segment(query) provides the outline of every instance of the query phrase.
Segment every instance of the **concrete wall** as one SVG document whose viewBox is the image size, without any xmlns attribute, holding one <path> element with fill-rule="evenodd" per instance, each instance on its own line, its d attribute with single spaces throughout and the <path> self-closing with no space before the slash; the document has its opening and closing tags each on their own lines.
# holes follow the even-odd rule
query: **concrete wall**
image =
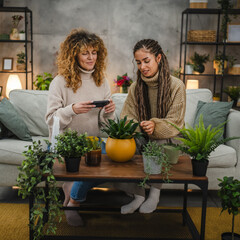
<svg viewBox="0 0 240 240">
<path fill-rule="evenodd" d="M 111 86 L 114 78 L 127 72 L 130 77 L 134 77 L 134 70 L 132 48 L 137 41 L 146 38 L 152 38 L 158 40 L 168 57 L 171 69 L 178 68 L 179 63 L 181 20 L 181 14 L 184 9 L 188 8 L 189 4 L 189 0 L 40 0 L 5 0 L 4 6 L 17 6 L 22 7 L 26 6 L 33 11 L 34 63 L 34 79 L 37 74 L 45 72 L 56 74 L 57 70 L 55 62 L 60 43 L 64 40 L 67 34 L 74 28 L 82 27 L 98 34 L 104 41 L 108 50 L 108 60 L 107 77 Z M 193 28 L 197 26 L 201 29 L 214 29 L 216 25 L 215 18 L 198 16 L 189 23 Z M 2 56 L 14 57 L 16 60 L 16 53 L 24 48 L 18 44 L 1 44 L 0 47 Z M 1 33 L 8 32 L 11 28 L 11 13 L 7 15 L 0 13 Z M 197 51 L 203 53 L 214 53 L 214 47 L 193 47 L 191 51 Z M 200 87 L 213 88 L 213 79 L 201 78 Z M 0 85 L 5 85 L 8 74 L 0 74 Z M 217 0 L 209 0 L 208 8 L 217 8 Z M 212 63 L 206 64 L 206 71 L 212 71 Z M 19 31 L 23 26 L 23 21 L 19 25 Z M 112 92 L 116 91 L 112 86 Z"/>
</svg>

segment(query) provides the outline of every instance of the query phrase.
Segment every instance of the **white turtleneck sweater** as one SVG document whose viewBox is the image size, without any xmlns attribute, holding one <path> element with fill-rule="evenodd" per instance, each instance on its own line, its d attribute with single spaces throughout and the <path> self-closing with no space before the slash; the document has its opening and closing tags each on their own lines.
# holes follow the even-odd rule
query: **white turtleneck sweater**
<svg viewBox="0 0 240 240">
<path fill-rule="evenodd" d="M 58 116 L 60 120 L 60 133 L 69 128 L 73 130 L 77 130 L 81 134 L 87 132 L 89 136 L 99 136 L 100 132 L 99 125 L 99 121 L 104 122 L 109 118 L 114 119 L 114 113 L 105 114 L 104 109 L 100 110 L 99 108 L 94 108 L 87 113 L 81 114 L 76 114 L 73 110 L 72 105 L 77 102 L 90 101 L 105 100 L 110 98 L 111 96 L 109 85 L 106 79 L 104 81 L 101 86 L 97 87 L 92 76 L 92 72 L 82 71 L 81 76 L 82 84 L 80 88 L 74 93 L 72 88 L 67 88 L 65 78 L 61 75 L 57 75 L 53 80 L 50 85 L 48 99 L 47 112 L 45 118 L 47 123 L 49 127 L 49 138 L 51 139 L 52 128 L 53 124 L 53 116 Z"/>
</svg>

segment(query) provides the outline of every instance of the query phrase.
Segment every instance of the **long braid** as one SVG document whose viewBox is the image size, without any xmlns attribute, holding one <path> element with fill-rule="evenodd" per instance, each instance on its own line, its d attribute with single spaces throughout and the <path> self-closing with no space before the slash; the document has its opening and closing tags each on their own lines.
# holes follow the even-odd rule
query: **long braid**
<svg viewBox="0 0 240 240">
<path fill-rule="evenodd" d="M 169 65 L 166 57 L 157 41 L 150 39 L 144 39 L 135 44 L 133 51 L 133 55 L 137 51 L 143 48 L 153 54 L 157 57 L 161 53 L 161 60 L 159 64 L 158 86 L 157 105 L 157 117 L 162 118 L 166 117 L 169 109 L 171 98 L 170 85 L 171 87 L 170 76 Z M 145 83 L 141 78 L 141 74 L 138 69 L 137 76 L 137 82 L 135 90 L 135 96 L 137 101 L 138 113 L 140 121 L 147 120 L 151 119 L 151 113 L 148 95 L 148 87 Z"/>
</svg>

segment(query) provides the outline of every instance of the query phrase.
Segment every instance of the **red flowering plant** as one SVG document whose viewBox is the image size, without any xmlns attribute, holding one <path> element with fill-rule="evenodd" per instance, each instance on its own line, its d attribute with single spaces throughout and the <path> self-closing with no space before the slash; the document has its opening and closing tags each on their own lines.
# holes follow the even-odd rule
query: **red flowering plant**
<svg viewBox="0 0 240 240">
<path fill-rule="evenodd" d="M 127 87 L 131 85 L 133 81 L 132 80 L 131 78 L 127 76 L 127 73 L 123 74 L 125 75 L 119 76 L 118 74 L 117 78 L 118 79 L 113 81 L 115 82 L 117 86 L 122 87 L 120 86 L 124 87 Z"/>
<path fill-rule="evenodd" d="M 14 15 L 12 16 L 13 28 L 17 28 L 18 25 L 21 20 L 22 18 L 23 20 L 23 16 L 19 15 Z"/>
</svg>

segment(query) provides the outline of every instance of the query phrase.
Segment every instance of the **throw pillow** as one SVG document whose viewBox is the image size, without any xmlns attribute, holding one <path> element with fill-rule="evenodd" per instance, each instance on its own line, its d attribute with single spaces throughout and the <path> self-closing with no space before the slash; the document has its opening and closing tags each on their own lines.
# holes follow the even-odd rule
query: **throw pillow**
<svg viewBox="0 0 240 240">
<path fill-rule="evenodd" d="M 212 127 L 216 127 L 220 124 L 224 123 L 227 119 L 228 114 L 231 108 L 232 108 L 233 102 L 208 102 L 198 101 L 197 109 L 194 122 L 194 126 L 197 125 L 198 125 L 200 116 L 202 113 L 203 117 L 203 122 L 206 129 L 209 125 L 212 125 Z"/>
<path fill-rule="evenodd" d="M 13 138 L 14 136 L 14 134 L 9 130 L 0 122 L 0 139 L 5 138 Z"/>
<path fill-rule="evenodd" d="M 15 109 L 13 105 L 5 98 L 1 101 L 0 106 L 0 122 L 15 135 L 21 140 L 30 141 L 32 140 L 30 133 L 26 125 L 18 113 Z"/>
</svg>

